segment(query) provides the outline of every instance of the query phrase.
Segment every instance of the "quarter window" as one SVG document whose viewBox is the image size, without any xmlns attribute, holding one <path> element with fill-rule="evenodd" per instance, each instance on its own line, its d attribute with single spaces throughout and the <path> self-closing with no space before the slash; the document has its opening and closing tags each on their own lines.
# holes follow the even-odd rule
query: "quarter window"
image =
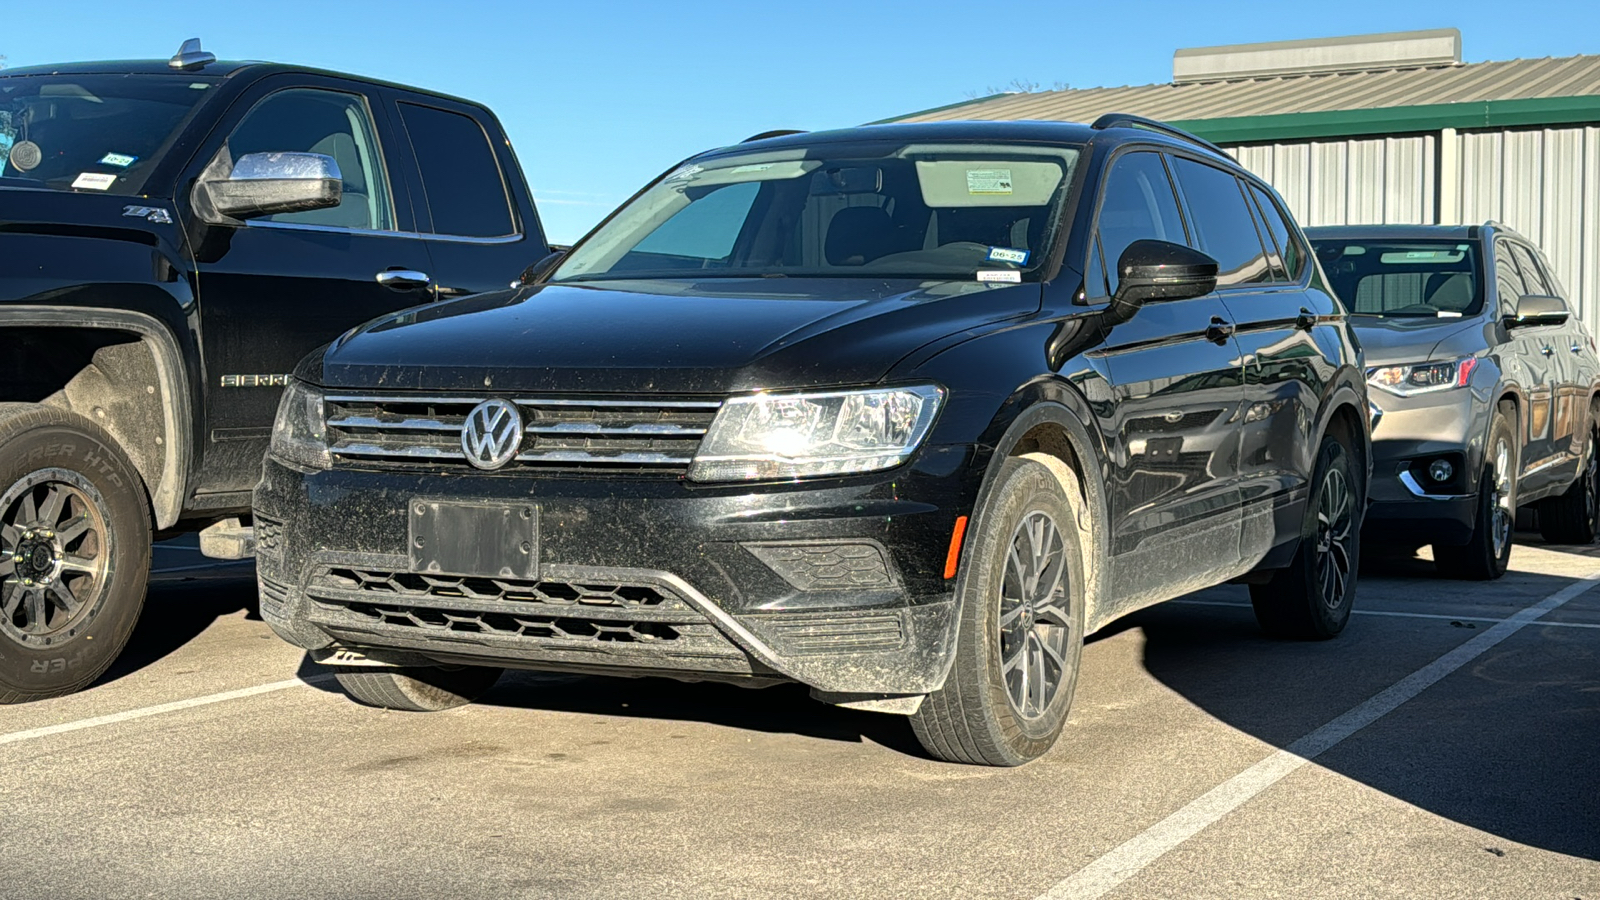
<svg viewBox="0 0 1600 900">
<path fill-rule="evenodd" d="M 1195 233 L 1194 245 L 1218 261 L 1218 287 L 1272 281 L 1273 273 L 1238 179 L 1234 175 L 1217 168 L 1182 157 L 1173 159 L 1174 173 L 1185 199 Z"/>
<path fill-rule="evenodd" d="M 1283 267 L 1291 281 L 1298 281 L 1302 273 L 1306 254 L 1296 233 L 1289 227 L 1288 222 L 1281 209 L 1270 195 L 1255 185 L 1250 185 L 1249 189 L 1254 197 L 1262 215 L 1267 231 L 1277 246 Z"/>
<path fill-rule="evenodd" d="M 1097 225 L 1104 263 L 1109 275 L 1107 289 L 1114 294 L 1117 288 L 1119 275 L 1117 269 L 1123 252 L 1136 241 L 1148 238 L 1182 244 L 1187 239 L 1172 187 L 1160 156 L 1152 152 L 1132 152 L 1116 158 L 1106 182 Z"/>
<path fill-rule="evenodd" d="M 365 100 L 356 94 L 316 89 L 289 89 L 269 95 L 250 110 L 229 137 L 224 151 L 234 160 L 253 152 L 314 152 L 332 157 L 338 166 L 343 183 L 341 202 L 337 207 L 267 216 L 257 220 L 360 229 L 390 230 L 394 228 L 393 210 L 381 153 Z"/>
<path fill-rule="evenodd" d="M 401 101 L 399 106 L 420 170 L 435 234 L 470 237 L 497 237 L 515 234 L 510 202 L 494 151 L 482 126 L 468 115 Z"/>
</svg>

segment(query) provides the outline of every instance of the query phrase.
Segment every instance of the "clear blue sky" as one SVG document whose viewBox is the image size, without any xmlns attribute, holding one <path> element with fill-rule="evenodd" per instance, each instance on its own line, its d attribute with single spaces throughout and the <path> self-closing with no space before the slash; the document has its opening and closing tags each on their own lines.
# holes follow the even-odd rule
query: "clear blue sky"
<svg viewBox="0 0 1600 900">
<path fill-rule="evenodd" d="M 353 72 L 469 97 L 495 109 L 510 132 L 552 239 L 570 242 L 654 175 L 689 154 L 774 128 L 816 129 L 851 125 L 950 103 L 1018 79 L 1049 87 L 1060 81 L 1074 88 L 1169 81 L 1176 48 L 1454 26 L 1462 31 L 1466 61 L 1600 53 L 1600 3 L 1595 0 L 1457 0 L 1448 4 L 1367 0 L 1257 4 L 1194 0 L 1186 2 L 992 2 L 800 0 L 661 2 L 458 0 L 304 0 L 89 2 L 58 0 L 20 14 L 13 3 L 0 30 L 0 49 L 10 67 L 87 59 L 168 57 L 192 35 L 221 58 L 287 61 Z"/>
</svg>

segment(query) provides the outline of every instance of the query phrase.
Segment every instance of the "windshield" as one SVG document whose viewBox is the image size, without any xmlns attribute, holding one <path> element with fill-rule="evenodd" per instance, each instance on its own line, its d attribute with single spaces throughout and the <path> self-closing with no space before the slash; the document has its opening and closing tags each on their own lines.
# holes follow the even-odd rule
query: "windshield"
<svg viewBox="0 0 1600 900">
<path fill-rule="evenodd" d="M 557 283 L 632 278 L 717 277 L 899 277 L 1017 282 L 1037 271 L 1048 255 L 1078 152 L 1066 147 L 892 143 L 824 143 L 810 148 L 728 154 L 683 165 L 643 192 L 576 247 L 550 278 Z"/>
<path fill-rule="evenodd" d="M 1313 240 L 1314 249 L 1333 287 L 1353 314 L 1388 317 L 1458 317 L 1476 314 L 1482 307 L 1482 292 L 1477 250 L 1473 242 L 1453 241 Z"/>
<path fill-rule="evenodd" d="M 167 143 L 216 79 L 194 76 L 62 75 L 0 77 L 0 177 L 63 190 L 95 191 L 116 194 L 136 194 Z"/>
</svg>

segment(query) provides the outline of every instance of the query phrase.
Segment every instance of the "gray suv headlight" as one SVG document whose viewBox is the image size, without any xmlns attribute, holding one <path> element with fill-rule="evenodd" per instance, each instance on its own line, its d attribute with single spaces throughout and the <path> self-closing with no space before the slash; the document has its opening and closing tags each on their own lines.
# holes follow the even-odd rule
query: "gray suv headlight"
<svg viewBox="0 0 1600 900">
<path fill-rule="evenodd" d="M 323 396 L 320 391 L 292 378 L 282 396 L 271 436 L 270 453 L 282 461 L 313 469 L 327 469 L 331 467 L 331 456 L 326 437 Z"/>
<path fill-rule="evenodd" d="M 1475 356 L 1452 360 L 1372 367 L 1367 371 L 1367 380 L 1371 386 L 1402 397 L 1466 386 L 1479 361 Z"/>
<path fill-rule="evenodd" d="M 727 400 L 710 427 L 688 473 L 691 480 L 705 482 L 784 479 L 869 472 L 893 467 L 905 461 L 927 435 L 945 392 L 934 385 L 847 391 L 751 395 Z"/>
</svg>

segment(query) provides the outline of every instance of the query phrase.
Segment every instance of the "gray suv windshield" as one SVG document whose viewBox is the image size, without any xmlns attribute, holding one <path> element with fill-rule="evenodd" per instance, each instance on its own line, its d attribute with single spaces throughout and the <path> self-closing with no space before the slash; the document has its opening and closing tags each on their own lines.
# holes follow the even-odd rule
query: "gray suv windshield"
<svg viewBox="0 0 1600 900">
<path fill-rule="evenodd" d="M 1410 240 L 1314 240 L 1314 248 L 1335 290 L 1353 314 L 1389 317 L 1455 317 L 1475 315 L 1482 307 L 1482 283 L 1477 246 L 1471 241 Z"/>
<path fill-rule="evenodd" d="M 0 77 L 0 178 L 63 190 L 92 191 L 126 195 L 138 193 L 156 159 L 216 79 L 186 74 L 178 75 L 80 75 Z"/>
<path fill-rule="evenodd" d="M 775 151 L 735 153 L 685 164 L 647 189 L 576 247 L 550 280 L 564 282 L 638 278 L 819 276 L 834 277 L 902 277 L 1018 282 L 1041 266 L 1048 254 L 1079 150 L 1063 147 L 972 144 L 835 144 Z"/>
</svg>

